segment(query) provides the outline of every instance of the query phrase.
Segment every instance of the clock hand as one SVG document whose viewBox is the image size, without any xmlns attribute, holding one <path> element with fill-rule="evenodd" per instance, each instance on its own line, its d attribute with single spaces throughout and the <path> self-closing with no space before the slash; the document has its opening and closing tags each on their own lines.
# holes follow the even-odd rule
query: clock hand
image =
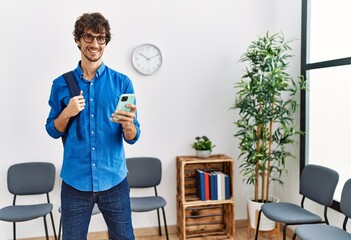
<svg viewBox="0 0 351 240">
<path fill-rule="evenodd" d="M 159 53 L 149 58 L 150 59 L 151 59 L 158 56 L 159 54 Z"/>
<path fill-rule="evenodd" d="M 140 55 L 147 59 L 148 60 L 149 60 L 151 59 L 147 57 L 141 53 L 138 54 Z"/>
</svg>

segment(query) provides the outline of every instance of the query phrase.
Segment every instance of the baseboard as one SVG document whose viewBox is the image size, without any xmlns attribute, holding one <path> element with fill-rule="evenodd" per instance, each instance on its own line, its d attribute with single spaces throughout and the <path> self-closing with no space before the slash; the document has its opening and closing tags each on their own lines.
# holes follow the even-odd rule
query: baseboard
<svg viewBox="0 0 351 240">
<path fill-rule="evenodd" d="M 242 219 L 240 220 L 235 220 L 235 227 L 238 228 L 246 228 L 247 226 L 247 219 Z"/>
</svg>

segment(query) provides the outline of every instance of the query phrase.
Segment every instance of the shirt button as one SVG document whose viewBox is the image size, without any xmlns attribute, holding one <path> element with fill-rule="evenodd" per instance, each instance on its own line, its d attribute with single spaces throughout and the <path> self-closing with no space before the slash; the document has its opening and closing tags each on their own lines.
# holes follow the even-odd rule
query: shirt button
<svg viewBox="0 0 351 240">
<path fill-rule="evenodd" d="M 95 164 L 92 164 L 93 167 L 95 167 Z"/>
<path fill-rule="evenodd" d="M 91 117 L 94 118 L 94 115 L 92 113 Z"/>
<path fill-rule="evenodd" d="M 91 134 L 94 134 L 94 131 L 92 131 Z"/>
<path fill-rule="evenodd" d="M 90 99 L 91 103 L 94 99 L 92 98 Z"/>
<path fill-rule="evenodd" d="M 95 147 L 93 147 L 92 150 L 95 151 Z"/>
</svg>

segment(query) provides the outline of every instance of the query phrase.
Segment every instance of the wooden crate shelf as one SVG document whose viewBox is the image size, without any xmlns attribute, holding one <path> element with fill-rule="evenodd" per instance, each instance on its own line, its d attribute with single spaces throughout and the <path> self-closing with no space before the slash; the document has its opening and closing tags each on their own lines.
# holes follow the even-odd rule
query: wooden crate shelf
<svg viewBox="0 0 351 240">
<path fill-rule="evenodd" d="M 177 156 L 177 218 L 178 232 L 181 239 L 234 239 L 235 234 L 234 207 L 234 183 L 233 170 L 234 160 L 225 155 L 221 154 L 217 155 L 213 155 L 207 159 L 200 159 L 194 156 Z M 196 189 L 195 170 L 199 169 L 207 171 L 221 171 L 230 176 L 230 189 L 231 195 L 230 199 L 224 200 L 211 200 L 201 201 L 196 195 Z"/>
</svg>

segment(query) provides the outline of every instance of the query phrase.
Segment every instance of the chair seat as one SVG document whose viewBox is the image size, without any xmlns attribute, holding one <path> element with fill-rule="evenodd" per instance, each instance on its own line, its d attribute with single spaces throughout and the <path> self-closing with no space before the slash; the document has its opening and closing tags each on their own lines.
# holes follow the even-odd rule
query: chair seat
<svg viewBox="0 0 351 240">
<path fill-rule="evenodd" d="M 338 227 L 327 225 L 323 225 L 317 224 L 319 225 L 302 225 L 297 227 L 296 229 L 296 233 L 299 237 L 302 240 L 351 240 L 351 234 Z"/>
<path fill-rule="evenodd" d="M 48 214 L 52 211 L 53 207 L 54 206 L 50 203 L 43 203 L 45 204 L 28 205 L 24 205 L 8 206 L 1 209 L 0 210 L 0 220 L 4 221 L 13 222 L 19 222 L 31 220 L 40 217 L 42 217 Z"/>
<path fill-rule="evenodd" d="M 306 210 L 297 205 L 291 203 L 279 202 L 277 203 L 267 203 L 262 205 L 261 209 L 265 216 L 273 221 L 286 223 L 290 225 L 300 224 L 307 223 L 315 223 L 322 222 L 322 221 L 321 217 Z"/>
<path fill-rule="evenodd" d="M 163 207 L 167 204 L 164 198 L 159 196 L 152 196 L 148 197 L 131 197 L 131 208 L 133 212 L 144 212 L 158 209 Z"/>
</svg>

